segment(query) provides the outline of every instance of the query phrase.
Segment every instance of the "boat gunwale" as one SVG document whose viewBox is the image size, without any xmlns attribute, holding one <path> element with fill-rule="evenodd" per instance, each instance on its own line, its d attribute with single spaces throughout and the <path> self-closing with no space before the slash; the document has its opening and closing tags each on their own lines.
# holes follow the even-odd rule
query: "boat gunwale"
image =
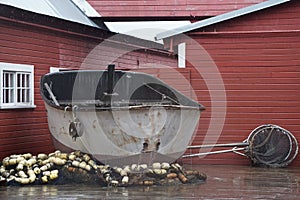
<svg viewBox="0 0 300 200">
<path fill-rule="evenodd" d="M 102 106 L 100 107 L 95 105 L 85 105 L 81 106 L 80 104 L 67 105 L 55 106 L 57 105 L 46 103 L 50 106 L 60 110 L 68 111 L 72 111 L 75 106 L 76 108 L 76 110 L 85 111 L 95 110 L 100 111 L 110 111 L 121 110 L 119 111 L 126 110 L 137 110 L 148 109 L 157 107 L 158 108 L 162 107 L 169 110 L 174 109 L 194 110 L 198 110 L 201 111 L 205 110 L 205 107 L 192 106 L 178 105 L 173 105 L 153 104 L 138 105 L 120 106 Z"/>
</svg>

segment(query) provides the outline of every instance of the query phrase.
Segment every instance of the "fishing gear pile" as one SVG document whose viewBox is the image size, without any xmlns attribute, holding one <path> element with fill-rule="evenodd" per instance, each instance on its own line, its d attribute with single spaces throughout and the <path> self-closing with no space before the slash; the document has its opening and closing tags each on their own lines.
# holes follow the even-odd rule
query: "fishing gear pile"
<svg viewBox="0 0 300 200">
<path fill-rule="evenodd" d="M 173 185 L 193 183 L 203 183 L 206 179 L 206 175 L 194 170 L 184 170 L 182 166 L 177 163 L 154 163 L 150 165 L 144 164 L 135 164 L 118 167 L 117 166 L 113 167 L 99 163 L 93 160 L 91 156 L 83 153 L 79 151 L 75 151 L 70 153 L 64 153 L 60 151 L 55 151 L 54 153 L 46 154 L 39 154 L 35 156 L 29 153 L 16 155 L 12 155 L 3 159 L 0 168 L 0 179 L 1 185 L 8 186 L 36 185 L 43 184 L 71 184 L 75 183 L 82 184 L 97 184 L 103 186 L 123 187 L 134 186 L 169 185 Z"/>
</svg>

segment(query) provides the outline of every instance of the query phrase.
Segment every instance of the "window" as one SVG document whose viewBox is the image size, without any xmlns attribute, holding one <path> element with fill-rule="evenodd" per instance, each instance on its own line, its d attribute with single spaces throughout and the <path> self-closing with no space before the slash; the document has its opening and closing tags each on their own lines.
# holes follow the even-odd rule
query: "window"
<svg viewBox="0 0 300 200">
<path fill-rule="evenodd" d="M 34 101 L 34 65 L 16 64 L 6 63 L 0 62 L 0 81 L 1 79 L 0 89 L 1 93 L 0 98 L 0 109 L 21 108 L 35 108 Z"/>
</svg>

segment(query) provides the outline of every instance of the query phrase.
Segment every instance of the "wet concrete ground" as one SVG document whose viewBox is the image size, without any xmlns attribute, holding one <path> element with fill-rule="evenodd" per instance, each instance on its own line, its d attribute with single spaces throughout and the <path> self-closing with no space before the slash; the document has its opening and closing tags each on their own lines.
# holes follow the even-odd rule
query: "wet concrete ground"
<svg viewBox="0 0 300 200">
<path fill-rule="evenodd" d="M 85 199 L 147 199 L 151 200 L 162 199 L 219 199 L 217 200 L 239 199 L 300 199 L 300 168 L 296 168 L 290 167 L 282 169 L 275 169 L 255 168 L 247 166 L 199 165 L 183 166 L 186 168 L 191 168 L 203 172 L 207 175 L 207 181 L 203 184 L 195 185 L 159 186 L 151 186 L 120 188 L 103 188 L 98 186 L 84 185 L 46 185 L 18 187 L 14 186 L 8 187 L 0 187 L 0 199 L 62 199 L 66 200 Z"/>
</svg>

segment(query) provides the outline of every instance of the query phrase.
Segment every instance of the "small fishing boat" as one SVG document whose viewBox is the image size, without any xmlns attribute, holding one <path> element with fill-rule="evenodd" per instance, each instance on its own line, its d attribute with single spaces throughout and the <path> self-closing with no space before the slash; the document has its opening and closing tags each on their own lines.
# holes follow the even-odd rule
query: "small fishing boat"
<svg viewBox="0 0 300 200">
<path fill-rule="evenodd" d="M 101 162 L 111 165 L 121 165 L 134 163 L 172 162 L 181 157 L 190 143 L 197 127 L 201 111 L 205 109 L 201 104 L 185 96 L 157 78 L 148 74 L 128 71 L 115 70 L 114 65 L 109 65 L 107 70 L 81 70 L 50 73 L 43 76 L 40 83 L 40 90 L 47 112 L 49 129 L 53 137 L 54 144 L 57 149 L 65 151 L 79 150 L 92 155 Z"/>
</svg>

